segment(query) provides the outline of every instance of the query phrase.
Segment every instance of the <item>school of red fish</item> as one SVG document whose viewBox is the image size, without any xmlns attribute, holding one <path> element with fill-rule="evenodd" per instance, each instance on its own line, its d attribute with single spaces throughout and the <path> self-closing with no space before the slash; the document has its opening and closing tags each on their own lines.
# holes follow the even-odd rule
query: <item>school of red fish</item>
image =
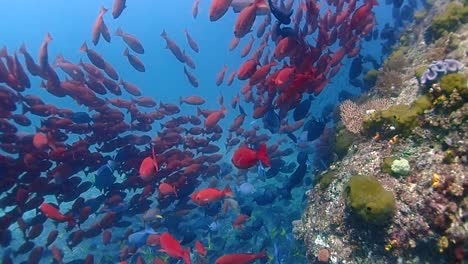
<svg viewBox="0 0 468 264">
<path fill-rule="evenodd" d="M 196 95 L 180 96 L 180 103 L 194 106 L 194 115 L 181 114 L 178 105 L 168 102 L 157 103 L 153 98 L 143 96 L 144 90 L 125 80 L 105 58 L 90 46 L 111 41 L 111 33 L 105 22 L 109 17 L 104 6 L 99 12 L 92 29 L 91 40 L 82 44 L 83 59 L 73 63 L 60 54 L 53 63 L 47 49 L 53 43 L 53 35 L 47 34 L 39 49 L 37 60 L 23 44 L 17 53 L 3 48 L 0 53 L 0 138 L 1 208 L 13 207 L 0 218 L 0 243 L 7 248 L 11 239 L 9 227 L 16 223 L 24 235 L 23 244 L 14 250 L 14 256 L 29 254 L 26 263 L 39 263 L 46 250 L 50 250 L 56 263 L 63 263 L 63 250 L 55 243 L 60 237 L 58 229 L 51 230 L 42 246 L 31 241 L 45 231 L 43 225 L 47 220 L 66 227 L 67 233 L 63 235 L 69 248 L 77 247 L 83 240 L 102 235 L 104 245 L 111 240 L 113 228 L 122 228 L 122 214 L 134 215 L 146 213 L 153 201 L 158 200 L 158 209 L 183 217 L 187 212 L 230 197 L 235 198 L 230 186 L 218 190 L 215 182 L 204 188 L 198 188 L 202 183 L 217 175 L 220 169 L 218 162 L 224 159 L 226 154 L 218 145 L 220 140 L 226 138 L 225 146 L 236 150 L 228 159 L 242 173 L 258 165 L 270 167 L 270 157 L 292 154 L 280 152 L 278 144 L 266 146 L 270 134 L 258 134 L 258 126 L 246 131 L 243 127 L 245 114 L 242 110 L 228 129 L 217 124 L 226 117 L 228 107 L 220 96 L 218 109 L 201 109 L 206 99 Z M 366 0 L 359 5 L 356 0 L 326 0 L 327 7 L 325 11 L 316 0 L 287 1 L 274 3 L 288 13 L 294 9 L 290 31 L 285 33 L 271 15 L 268 0 L 247 1 L 245 5 L 234 5 L 233 0 L 211 0 L 209 14 L 198 17 L 199 0 L 194 0 L 192 16 L 198 19 L 221 20 L 232 6 L 237 13 L 230 50 L 234 50 L 242 37 L 250 40 L 240 53 L 245 62 L 236 70 L 230 70 L 224 65 L 211 85 L 231 85 L 236 77 L 245 83 L 229 106 L 236 109 L 240 103 L 253 106 L 253 119 L 261 119 L 271 107 L 276 108 L 283 124 L 280 131 L 294 132 L 304 124 L 304 119 L 288 125 L 287 115 L 298 106 L 304 96 L 320 94 L 334 76 L 338 73 L 344 58 L 353 58 L 360 53 L 360 39 L 372 31 L 375 21 L 372 9 L 377 3 L 373 0 Z M 183 248 L 173 234 L 165 232 L 148 236 L 147 244 L 158 248 L 170 257 L 191 263 L 191 254 L 197 254 L 199 264 L 211 253 L 197 240 L 192 248 Z M 145 53 L 144 45 L 133 35 L 118 27 L 114 36 L 121 38 L 128 46 L 123 53 L 134 70 L 144 73 L 147 66 L 137 55 Z M 110 183 L 102 185 L 103 195 L 98 198 L 86 199 L 79 196 L 94 186 L 86 177 L 76 176 L 83 172 L 90 177 L 107 165 L 109 169 L 125 176 L 121 183 L 109 178 Z M 192 87 L 204 86 L 192 71 L 196 67 L 194 61 L 164 30 L 161 36 L 176 59 L 184 64 L 184 74 Z M 34 89 L 44 89 L 54 97 L 71 97 L 78 105 L 88 108 L 89 112 L 77 112 L 63 106 L 50 104 L 34 94 Z M 267 251 L 255 253 L 227 253 L 216 258 L 216 264 L 251 263 L 258 259 L 267 258 Z M 113 20 L 131 11 L 131 3 L 127 5 L 125 0 L 114 0 L 112 12 Z M 139 248 L 124 245 L 118 257 L 125 264 Z M 189 32 L 185 30 L 186 41 L 194 53 L 203 52 Z M 121 205 L 123 200 L 129 201 L 125 213 L 109 210 L 102 214 L 102 207 L 111 208 Z M 233 227 L 240 229 L 249 216 L 240 214 L 233 221 Z M 34 209 L 38 213 L 32 220 L 24 221 L 23 214 Z M 15 263 L 13 256 L 4 254 L 2 264 Z M 83 263 L 94 263 L 94 255 L 90 253 L 82 259 Z M 40 88 L 32 87 L 31 78 L 40 78 Z M 46 202 L 44 196 L 54 195 L 59 203 Z M 72 202 L 71 209 L 67 210 L 60 206 L 60 202 Z M 36 127 L 36 133 L 23 133 L 25 127 Z M 131 96 L 131 101 L 121 98 L 123 91 Z M 254 24 L 258 18 L 262 20 L 253 33 Z M 153 263 L 167 263 L 158 256 Z M 255 42 L 259 42 L 257 50 L 251 50 Z M 138 190 L 129 198 L 128 190 Z M 139 256 L 135 263 L 144 263 Z M 157 129 L 156 135 L 146 135 Z M 268 50 L 273 44 L 272 55 Z"/>
</svg>

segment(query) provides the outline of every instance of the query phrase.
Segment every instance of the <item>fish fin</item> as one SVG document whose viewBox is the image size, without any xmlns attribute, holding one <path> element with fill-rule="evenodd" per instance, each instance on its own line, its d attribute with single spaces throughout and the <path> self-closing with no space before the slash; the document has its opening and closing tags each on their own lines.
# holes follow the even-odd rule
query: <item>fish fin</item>
<svg viewBox="0 0 468 264">
<path fill-rule="evenodd" d="M 267 154 L 267 149 L 266 144 L 261 144 L 260 148 L 257 153 L 257 159 L 261 161 L 265 166 L 269 167 L 271 166 L 269 158 Z"/>
<path fill-rule="evenodd" d="M 297 143 L 297 138 L 292 132 L 288 132 L 287 135 L 291 140 L 293 140 L 294 143 Z"/>
<path fill-rule="evenodd" d="M 153 164 L 155 168 L 156 173 L 158 170 L 159 172 L 159 165 L 158 165 L 155 153 L 154 146 L 150 147 L 152 148 L 152 156 Z"/>
<path fill-rule="evenodd" d="M 233 197 L 234 196 L 232 191 L 229 185 L 226 185 L 226 186 L 223 190 L 224 195 L 229 197 Z"/>
</svg>

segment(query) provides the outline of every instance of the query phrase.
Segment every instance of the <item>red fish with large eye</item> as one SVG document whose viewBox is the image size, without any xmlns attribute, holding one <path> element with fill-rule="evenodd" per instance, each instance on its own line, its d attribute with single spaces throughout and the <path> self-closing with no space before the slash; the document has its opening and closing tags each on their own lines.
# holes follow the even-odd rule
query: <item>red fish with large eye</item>
<svg viewBox="0 0 468 264">
<path fill-rule="evenodd" d="M 46 203 L 42 203 L 40 207 L 40 209 L 45 216 L 56 221 L 61 222 L 66 222 L 73 223 L 74 221 L 71 214 L 69 215 L 63 215 L 57 208 L 50 204 Z"/>
<path fill-rule="evenodd" d="M 223 190 L 221 190 L 214 188 L 207 188 L 193 193 L 191 196 L 192 201 L 199 205 L 203 206 L 219 200 L 224 198 L 225 197 L 231 197 L 234 195 L 233 194 L 228 184 Z"/>
<path fill-rule="evenodd" d="M 270 167 L 270 162 L 269 158 L 267 154 L 267 149 L 265 144 L 261 144 L 259 151 L 249 148 L 245 146 L 242 146 L 238 149 L 237 149 L 232 158 L 232 162 L 237 168 L 242 169 L 246 169 L 250 168 L 255 165 L 260 161 L 264 166 Z"/>
<path fill-rule="evenodd" d="M 160 237 L 160 239 L 161 251 L 166 253 L 167 254 L 171 257 L 179 259 L 183 259 L 184 263 L 184 264 L 191 263 L 190 256 L 190 250 L 189 248 L 185 249 L 183 249 L 179 242 L 170 234 L 168 232 L 164 232 Z"/>
<path fill-rule="evenodd" d="M 144 181 L 148 181 L 152 179 L 152 178 L 156 173 L 159 169 L 159 165 L 158 165 L 154 150 L 154 148 L 152 148 L 152 156 L 149 156 L 144 159 L 143 160 L 140 166 L 139 171 L 140 176 Z"/>
</svg>

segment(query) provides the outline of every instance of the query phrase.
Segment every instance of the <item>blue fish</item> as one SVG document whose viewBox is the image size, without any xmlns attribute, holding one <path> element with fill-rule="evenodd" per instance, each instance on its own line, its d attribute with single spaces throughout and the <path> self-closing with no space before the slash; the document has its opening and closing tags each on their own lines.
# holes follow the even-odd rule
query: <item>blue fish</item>
<svg viewBox="0 0 468 264">
<path fill-rule="evenodd" d="M 105 164 L 103 165 L 97 170 L 95 177 L 95 187 L 102 191 L 110 188 L 115 181 L 116 179 L 114 175 L 113 174 L 116 164 L 114 161 L 110 160 Z"/>
<path fill-rule="evenodd" d="M 73 122 L 79 124 L 88 123 L 92 121 L 92 118 L 87 114 L 89 113 L 83 112 L 74 112 L 70 118 Z"/>
<path fill-rule="evenodd" d="M 146 244 L 146 241 L 149 235 L 153 234 L 157 234 L 156 233 L 151 227 L 147 226 L 146 226 L 144 230 L 133 233 L 128 236 L 128 243 L 130 246 L 134 246 L 138 248 Z"/>
<path fill-rule="evenodd" d="M 274 111 L 273 107 L 270 107 L 270 108 L 265 114 L 262 120 L 264 125 L 264 128 L 268 130 L 273 134 L 277 133 L 278 132 L 280 128 L 281 122 L 279 115 Z"/>
</svg>

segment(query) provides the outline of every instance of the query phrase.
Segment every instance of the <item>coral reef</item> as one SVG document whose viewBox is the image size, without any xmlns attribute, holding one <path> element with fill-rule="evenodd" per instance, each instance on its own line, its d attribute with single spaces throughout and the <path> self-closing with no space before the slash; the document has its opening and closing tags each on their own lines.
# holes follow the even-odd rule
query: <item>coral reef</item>
<svg viewBox="0 0 468 264">
<path fill-rule="evenodd" d="M 463 64 L 456 60 L 452 59 L 446 59 L 444 60 L 434 61 L 429 65 L 427 69 L 422 75 L 420 79 L 421 83 L 424 84 L 431 82 L 436 80 L 442 76 L 448 73 L 452 73 L 457 72 L 463 67 Z"/>
<path fill-rule="evenodd" d="M 453 2 L 448 4 L 445 11 L 436 16 L 432 19 L 431 30 L 432 36 L 433 34 L 434 39 L 438 39 L 448 32 L 453 32 L 459 29 L 460 25 L 468 23 L 468 7 L 456 2 Z"/>
<path fill-rule="evenodd" d="M 395 199 L 393 193 L 384 189 L 375 177 L 361 175 L 357 175 L 351 177 L 346 188 L 346 199 L 347 203 L 355 214 L 368 223 L 379 225 L 384 225 L 393 214 L 395 203 Z"/>
<path fill-rule="evenodd" d="M 446 1 L 434 0 L 427 12 L 427 17 L 420 17 L 412 27 L 414 42 L 404 53 L 405 60 L 399 71 L 402 84 L 398 93 L 383 89 L 372 89 L 357 103 L 345 100 L 340 107 L 341 120 L 346 130 L 340 129 L 336 138 L 335 152 L 340 153 L 337 160 L 331 164 L 328 172 L 322 174 L 313 190 L 308 191 L 308 205 L 300 219 L 293 222 L 293 230 L 296 237 L 305 243 L 310 260 L 316 260 L 321 249 L 326 248 L 330 254 L 329 259 L 331 263 L 370 263 L 369 256 L 381 263 L 463 263 L 466 257 L 466 242 L 468 238 L 468 176 L 468 120 L 467 69 L 457 64 L 458 73 L 452 73 L 451 65 L 440 65 L 447 68 L 447 73 L 437 76 L 432 83 L 422 86 L 420 81 L 432 61 L 449 62 L 456 60 L 463 65 L 468 65 L 468 27 L 465 20 L 458 18 L 457 28 L 443 29 L 451 34 L 443 33 L 435 43 L 425 42 L 424 30 L 431 24 L 442 25 L 444 13 L 453 11 Z M 385 225 L 370 225 L 363 221 L 354 221 L 360 217 L 347 199 L 352 181 L 356 175 L 372 175 L 382 188 L 394 194 L 394 209 L 387 216 Z M 369 83 L 375 82 L 385 70 L 369 71 Z M 386 100 L 386 107 L 379 109 L 369 107 L 370 101 Z M 461 14 L 465 8 L 459 3 L 454 3 L 460 10 L 454 13 Z M 380 95 L 393 99 L 379 99 Z M 343 131 L 351 132 L 344 135 Z"/>
</svg>

